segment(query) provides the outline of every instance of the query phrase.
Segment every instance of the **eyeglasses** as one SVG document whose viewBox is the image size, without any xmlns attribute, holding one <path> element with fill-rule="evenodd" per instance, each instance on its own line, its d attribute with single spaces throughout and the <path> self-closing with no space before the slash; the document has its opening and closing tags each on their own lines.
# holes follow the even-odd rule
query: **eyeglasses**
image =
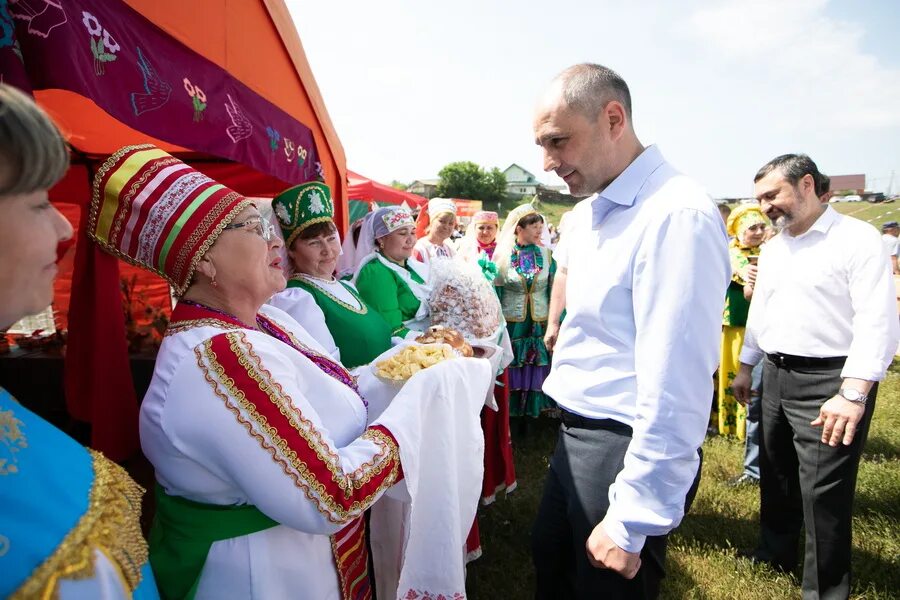
<svg viewBox="0 0 900 600">
<path fill-rule="evenodd" d="M 275 228 L 269 221 L 261 217 L 253 217 L 245 221 L 238 223 L 232 223 L 225 226 L 222 231 L 237 229 L 247 229 L 257 234 L 266 242 L 270 242 L 276 235 Z"/>
</svg>

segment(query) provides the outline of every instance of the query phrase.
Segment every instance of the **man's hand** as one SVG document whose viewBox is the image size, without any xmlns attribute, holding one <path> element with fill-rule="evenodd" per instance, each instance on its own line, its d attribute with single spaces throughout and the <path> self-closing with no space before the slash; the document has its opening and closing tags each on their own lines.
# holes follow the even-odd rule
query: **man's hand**
<svg viewBox="0 0 900 600">
<path fill-rule="evenodd" d="M 824 426 L 821 441 L 835 448 L 843 440 L 843 445 L 850 445 L 855 435 L 857 427 L 865 412 L 865 405 L 847 400 L 840 395 L 836 395 L 822 405 L 819 416 L 810 424 L 815 427 Z"/>
<path fill-rule="evenodd" d="M 589 560 L 594 567 L 612 570 L 627 579 L 633 579 L 640 568 L 641 564 L 640 554 L 628 552 L 619 547 L 607 534 L 601 521 L 593 530 L 586 543 L 586 550 Z"/>
<path fill-rule="evenodd" d="M 750 399 L 751 389 L 751 376 L 752 366 L 741 363 L 740 368 L 731 385 L 731 388 L 735 398 L 740 404 L 746 406 Z M 720 371 L 720 377 L 724 375 Z"/>
<path fill-rule="evenodd" d="M 560 327 L 558 323 L 555 324 L 548 321 L 547 329 L 544 338 L 544 343 L 548 352 L 552 352 L 558 337 Z"/>
</svg>

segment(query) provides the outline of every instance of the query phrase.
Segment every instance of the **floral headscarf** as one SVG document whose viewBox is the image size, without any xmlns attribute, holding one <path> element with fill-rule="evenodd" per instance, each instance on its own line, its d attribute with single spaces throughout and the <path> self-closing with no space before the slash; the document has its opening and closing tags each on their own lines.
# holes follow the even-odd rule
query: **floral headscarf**
<svg viewBox="0 0 900 600">
<path fill-rule="evenodd" d="M 747 203 L 739 206 L 730 213 L 726 223 L 726 228 L 728 235 L 733 237 L 741 248 L 745 247 L 742 238 L 749 227 L 761 223 L 770 226 L 770 220 L 763 214 L 759 204 L 753 203 Z"/>
</svg>

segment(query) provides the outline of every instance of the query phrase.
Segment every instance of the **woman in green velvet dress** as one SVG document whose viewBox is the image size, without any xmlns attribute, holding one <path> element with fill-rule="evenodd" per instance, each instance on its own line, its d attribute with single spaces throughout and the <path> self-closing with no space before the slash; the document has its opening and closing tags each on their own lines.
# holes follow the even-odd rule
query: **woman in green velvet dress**
<svg viewBox="0 0 900 600">
<path fill-rule="evenodd" d="M 532 205 L 525 204 L 511 211 L 503 225 L 493 257 L 498 269 L 498 275 L 494 281 L 500 300 L 514 352 L 513 362 L 509 365 L 510 415 L 536 417 L 542 412 L 555 408 L 555 402 L 542 392 L 542 385 L 550 369 L 550 355 L 543 341 L 548 318 L 550 292 L 556 267 L 549 250 L 539 244 L 544 224 L 543 219 Z"/>
<path fill-rule="evenodd" d="M 273 200 L 273 210 L 283 233 L 291 270 L 286 289 L 274 296 L 269 303 L 285 311 L 295 319 L 338 360 L 350 368 L 369 363 L 391 346 L 391 328 L 378 311 L 366 302 L 352 284 L 336 279 L 334 275 L 337 259 L 341 251 L 340 240 L 333 219 L 333 206 L 329 188 L 320 182 L 310 182 L 288 189 Z"/>
<path fill-rule="evenodd" d="M 422 333 L 429 325 L 428 299 L 431 289 L 427 286 L 428 272 L 427 266 L 411 257 L 415 243 L 415 223 L 407 210 L 399 207 L 385 207 L 370 213 L 363 224 L 357 248 L 357 255 L 362 257 L 353 279 L 362 298 L 379 313 L 389 325 L 394 340 L 413 339 Z"/>
</svg>

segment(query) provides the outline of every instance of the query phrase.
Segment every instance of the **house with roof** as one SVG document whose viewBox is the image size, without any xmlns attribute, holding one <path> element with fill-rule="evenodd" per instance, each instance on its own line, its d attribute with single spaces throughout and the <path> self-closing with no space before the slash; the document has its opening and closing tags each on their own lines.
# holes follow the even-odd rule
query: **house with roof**
<svg viewBox="0 0 900 600">
<path fill-rule="evenodd" d="M 517 164 L 513 163 L 503 171 L 507 184 L 506 190 L 509 195 L 522 197 L 527 196 L 534 196 L 543 185 L 538 181 L 534 175 Z"/>
<path fill-rule="evenodd" d="M 441 179 L 421 179 L 413 181 L 407 188 L 406 191 L 423 196 L 426 198 L 431 199 L 437 195 L 436 189 Z"/>
</svg>

